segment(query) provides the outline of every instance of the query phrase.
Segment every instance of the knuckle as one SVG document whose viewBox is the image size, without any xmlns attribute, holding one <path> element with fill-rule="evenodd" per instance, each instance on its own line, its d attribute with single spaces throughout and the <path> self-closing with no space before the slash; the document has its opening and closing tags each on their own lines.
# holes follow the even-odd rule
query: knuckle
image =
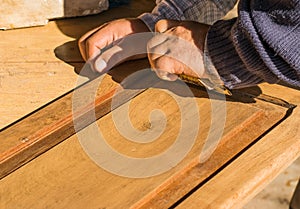
<svg viewBox="0 0 300 209">
<path fill-rule="evenodd" d="M 160 19 L 162 20 L 157 21 L 156 26 L 166 25 L 164 24 L 166 24 L 166 20 L 164 19 Z"/>
<path fill-rule="evenodd" d="M 185 31 L 185 27 L 184 27 L 180 25 L 180 26 L 175 27 L 174 30 L 175 32 L 180 33 L 184 32 Z"/>
<path fill-rule="evenodd" d="M 90 39 L 85 40 L 85 44 L 90 47 L 91 46 L 95 45 L 94 44 L 94 42 L 92 38 L 88 38 Z"/>
<path fill-rule="evenodd" d="M 166 56 L 161 56 L 163 57 L 158 58 L 155 62 L 156 67 L 160 69 L 162 69 L 166 71 L 168 71 L 168 70 L 173 68 L 173 63 L 170 59 L 170 58 Z"/>
</svg>

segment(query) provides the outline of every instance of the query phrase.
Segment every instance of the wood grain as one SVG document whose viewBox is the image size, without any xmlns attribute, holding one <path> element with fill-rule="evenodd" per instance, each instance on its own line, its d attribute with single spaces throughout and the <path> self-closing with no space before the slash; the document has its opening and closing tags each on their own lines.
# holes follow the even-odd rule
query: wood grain
<svg viewBox="0 0 300 209">
<path fill-rule="evenodd" d="M 61 19 L 49 22 L 46 26 L 26 28 L 14 30 L 0 31 L 0 101 L 0 129 L 1 129 L 42 106 L 70 91 L 75 87 L 78 75 L 77 73 L 82 65 L 83 61 L 78 50 L 77 41 L 87 31 L 104 23 L 118 18 L 139 16 L 142 12 L 150 11 L 154 6 L 154 0 L 133 0 L 130 5 L 112 9 L 101 14 L 81 18 Z"/>
<path fill-rule="evenodd" d="M 74 69 L 78 72 L 83 64 L 75 40 L 88 30 L 110 20 L 121 17 L 135 16 L 153 7 L 153 1 L 133 1 L 131 6 L 106 12 L 100 15 L 77 19 L 57 20 L 44 27 L 0 32 L 0 47 L 8 50 L 0 52 L 2 66 L 0 70 L 1 128 L 43 105 L 47 105 L 0 131 L 0 176 L 5 178 L 0 179 L 0 208 L 131 208 L 166 208 L 183 203 L 178 207 L 185 208 L 193 207 L 214 208 L 239 207 L 253 196 L 299 155 L 299 129 L 290 127 L 299 127 L 299 116 L 297 107 L 292 116 L 261 139 L 260 137 L 283 118 L 288 109 L 240 94 L 226 100 L 227 119 L 221 143 L 208 161 L 199 165 L 199 155 L 211 126 L 211 105 L 206 93 L 201 89 L 191 86 L 202 119 L 195 145 L 184 159 L 165 173 L 153 177 L 137 179 L 118 176 L 98 167 L 87 155 L 81 147 L 73 126 L 72 99 L 72 91 L 50 103 L 58 96 L 73 89 L 77 79 Z M 127 140 L 118 131 L 112 118 L 111 105 L 112 96 L 123 79 L 135 71 L 149 66 L 145 61 L 137 61 L 120 66 L 106 76 L 96 94 L 96 118 L 100 118 L 97 123 L 109 145 L 122 154 L 137 158 L 150 157 L 164 152 L 173 144 L 181 125 L 178 106 L 166 91 L 161 91 L 162 85 L 168 89 L 169 83 L 162 82 L 153 77 L 154 81 L 163 84 L 145 91 L 139 88 L 133 88 L 131 93 L 120 96 L 118 105 L 122 106 L 129 104 L 129 114 L 133 127 L 141 131 L 151 130 L 153 125 L 148 117 L 152 110 L 161 109 L 165 114 L 167 123 L 164 133 L 150 144 L 139 144 Z M 284 99 L 299 104 L 297 91 L 288 91 L 286 87 L 262 85 L 263 93 Z M 91 112 L 93 104 L 83 104 L 81 111 L 77 112 L 79 127 L 82 128 L 92 122 L 88 116 Z M 185 93 L 175 92 L 180 97 L 185 98 Z M 162 166 L 158 163 L 148 169 Z M 79 133 L 89 130 L 89 125 Z M 260 95 L 261 91 L 253 94 Z M 134 97 L 131 102 L 126 101 Z M 195 189 L 200 189 L 192 194 Z"/>
<path fill-rule="evenodd" d="M 82 98 L 79 98 L 84 101 L 82 105 L 77 107 L 75 115 L 72 108 L 73 102 L 73 91 L 56 100 L 20 121 L 0 131 L 0 177 L 2 178 L 6 175 L 32 159 L 75 133 L 73 122 L 77 122 L 77 128 L 81 129 L 111 111 L 111 102 L 113 97 L 120 99 L 119 106 L 144 90 L 139 88 L 135 91 L 126 92 L 121 98 L 114 94 L 117 88 L 122 88 L 117 81 L 113 81 L 114 77 L 108 75 L 104 78 L 100 77 L 79 88 L 82 93 Z M 112 75 L 116 70 L 118 75 L 117 80 L 120 82 L 130 74 L 136 70 L 144 69 L 148 67 L 148 62 L 143 60 L 125 64 L 115 68 L 111 73 Z M 154 80 L 159 81 L 153 74 L 152 78 L 140 79 L 143 84 Z M 95 98 L 92 97 L 89 103 L 86 97 L 91 97 L 86 93 L 94 89 Z M 95 111 L 96 118 L 91 118 L 87 116 Z M 123 70 L 128 68 L 129 66 L 130 70 Z"/>
<path fill-rule="evenodd" d="M 199 204 L 203 208 L 240 208 L 244 205 L 274 179 L 295 160 L 300 156 L 300 114 L 299 107 L 296 107 L 291 116 L 280 124 L 234 161 L 180 204 L 177 208 L 199 208 Z M 300 91 L 294 89 L 278 85 L 266 85 L 261 85 L 263 92 L 270 93 L 298 105 L 300 104 Z"/>
<path fill-rule="evenodd" d="M 0 207 L 7 208 L 45 208 L 49 207 L 62 208 L 66 207 L 79 208 L 130 208 L 166 208 L 172 205 L 200 183 L 216 172 L 238 153 L 285 115 L 286 108 L 258 101 L 254 103 L 246 103 L 231 101 L 226 101 L 227 119 L 221 144 L 210 159 L 203 164 L 199 164 L 199 153 L 206 139 L 210 125 L 210 102 L 205 92 L 197 88 L 192 88 L 202 118 L 203 118 L 195 144 L 186 157 L 177 165 L 165 173 L 153 177 L 137 179 L 118 176 L 98 167 L 83 151 L 76 136 L 72 136 L 4 178 L 0 180 Z M 139 130 L 146 130 L 150 128 L 148 116 L 151 111 L 158 108 L 165 113 L 167 121 L 166 129 L 158 139 L 148 144 L 140 144 L 127 141 L 117 130 L 112 119 L 112 112 L 99 119 L 97 123 L 104 136 L 107 143 L 119 152 L 132 157 L 142 158 L 156 155 L 164 151 L 174 143 L 174 139 L 181 126 L 178 108 L 169 94 L 159 88 L 151 88 L 134 98 L 130 104 L 129 114 L 131 117 L 133 126 Z M 177 93 L 180 97 L 185 98 L 184 94 Z M 165 86 L 172 85 L 166 81 Z"/>
<path fill-rule="evenodd" d="M 40 63 L 23 63 L 21 67 L 19 63 L 8 63 L 3 66 L 0 72 L 0 98 L 1 102 L 0 107 L 0 113 L 1 117 L 0 126 L 1 129 L 29 113 L 37 109 L 74 88 L 76 85 L 77 76 L 68 64 L 59 62 L 42 62 Z"/>
</svg>

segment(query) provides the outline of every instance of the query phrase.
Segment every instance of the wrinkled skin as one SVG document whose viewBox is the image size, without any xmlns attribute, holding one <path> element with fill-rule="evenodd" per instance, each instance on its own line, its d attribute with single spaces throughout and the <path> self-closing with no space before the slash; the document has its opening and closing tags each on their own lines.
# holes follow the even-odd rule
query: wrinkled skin
<svg viewBox="0 0 300 209">
<path fill-rule="evenodd" d="M 203 59 L 203 54 L 205 39 L 209 27 L 210 26 L 191 21 L 179 21 L 161 20 L 156 25 L 156 31 L 159 33 L 148 42 L 148 57 L 151 65 L 159 77 L 166 80 L 176 80 L 177 78 L 176 74 L 184 74 L 196 77 L 205 77 Z"/>
<path fill-rule="evenodd" d="M 203 61 L 203 51 L 205 39 L 209 26 L 207 25 L 191 21 L 160 20 L 156 25 L 156 32 L 154 36 L 144 37 L 134 46 L 141 48 L 137 51 L 145 51 L 147 54 L 129 57 L 132 59 L 146 57 L 147 55 L 152 68 L 160 78 L 167 80 L 177 80 L 176 74 L 184 74 L 196 77 L 205 77 Z M 103 72 L 110 69 L 114 64 L 128 59 L 128 52 L 132 51 L 132 45 L 126 43 L 126 39 L 129 35 L 141 33 L 150 31 L 146 25 L 140 20 L 135 18 L 123 19 L 112 21 L 90 31 L 80 38 L 79 43 L 79 48 L 83 58 L 87 61 L 91 59 L 95 59 L 95 63 L 94 71 Z M 109 45 L 110 45 L 110 49 L 102 50 Z"/>
</svg>

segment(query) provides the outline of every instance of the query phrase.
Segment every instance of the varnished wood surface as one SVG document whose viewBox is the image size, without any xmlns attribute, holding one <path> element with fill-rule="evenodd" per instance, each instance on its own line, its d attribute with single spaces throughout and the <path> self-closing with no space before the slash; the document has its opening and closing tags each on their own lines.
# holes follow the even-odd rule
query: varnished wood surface
<svg viewBox="0 0 300 209">
<path fill-rule="evenodd" d="M 149 66 L 147 61 L 142 60 L 134 62 L 127 63 L 116 68 L 109 75 L 95 79 L 77 90 L 75 95 L 83 94 L 75 97 L 72 91 L 46 106 L 16 123 L 8 127 L 0 132 L 0 179 L 14 170 L 55 145 L 71 136 L 75 133 L 74 126 L 74 120 L 77 124 L 77 130 L 82 128 L 93 122 L 97 119 L 110 112 L 112 108 L 117 108 L 111 106 L 112 98 L 118 99 L 118 106 L 124 103 L 145 90 L 142 88 L 123 93 L 122 98 L 117 96 L 116 90 L 123 88 L 119 84 L 123 79 L 135 70 L 145 69 Z M 152 75 L 153 79 L 141 78 L 139 82 L 145 84 L 148 82 L 159 82 L 158 78 Z M 90 95 L 87 93 L 93 91 L 96 96 L 89 101 Z M 95 119 L 88 117 L 95 110 Z M 116 74 L 113 72 L 119 72 L 117 76 L 110 76 Z M 82 103 L 77 106 L 78 102 Z M 76 110 L 74 107 L 76 104 Z"/>
<path fill-rule="evenodd" d="M 300 156 L 300 113 L 299 109 L 300 101 L 300 94 L 299 90 L 279 85 L 269 85 L 265 84 L 261 86 L 263 92 L 279 97 L 298 105 L 290 116 L 277 126 L 273 130 L 263 137 L 254 145 L 232 163 L 181 203 L 178 208 L 199 208 L 199 205 L 204 208 L 240 208 L 258 193 L 295 160 Z"/>
<path fill-rule="evenodd" d="M 154 5 L 154 1 L 146 0 L 131 1 L 131 5 L 109 10 L 98 15 L 80 18 L 58 20 L 49 22 L 46 26 L 3 31 L 0 30 L 0 125 L 0 129 L 12 123 L 22 117 L 44 105 L 69 91 L 75 87 L 79 70 L 82 66 L 83 61 L 79 53 L 77 45 L 77 39 L 91 29 L 104 23 L 118 18 L 127 17 L 134 17 L 146 11 L 151 11 Z"/>
<path fill-rule="evenodd" d="M 167 172 L 157 176 L 139 179 L 122 177 L 108 172 L 97 166 L 84 152 L 80 146 L 76 136 L 72 136 L 4 178 L 0 182 L 0 206 L 6 208 L 38 208 L 49 207 L 62 208 L 66 206 L 76 208 L 97 208 L 101 207 L 112 208 L 128 207 L 139 208 L 165 208 L 170 206 L 180 199 L 198 184 L 204 181 L 259 136 L 284 116 L 286 108 L 263 102 L 249 103 L 230 101 L 226 101 L 227 119 L 223 139 L 211 158 L 203 164 L 199 164 L 199 153 L 207 136 L 211 121 L 210 101 L 202 90 L 194 88 L 195 97 L 202 119 L 198 136 L 195 144 L 184 160 Z M 134 127 L 142 131 L 148 130 L 151 126 L 148 117 L 153 109 L 159 108 L 165 113 L 167 120 L 167 125 L 162 135 L 155 141 L 146 145 L 127 141 L 115 128 L 111 113 L 99 119 L 97 123 L 105 138 L 110 145 L 120 153 L 134 157 L 143 158 L 159 154 L 172 145 L 177 134 L 181 127 L 179 111 L 175 101 L 165 92 L 158 88 L 151 88 L 133 99 L 131 102 L 129 111 Z M 189 132 L 186 132 L 186 137 L 189 137 Z M 184 98 L 184 94 L 178 94 Z M 167 86 L 172 84 L 166 82 Z M 161 166 L 157 164 L 152 166 Z"/>
<path fill-rule="evenodd" d="M 210 159 L 203 164 L 199 164 L 199 152 L 203 146 L 210 124 L 210 105 L 205 92 L 194 88 L 195 97 L 202 117 L 206 122 L 202 123 L 196 143 L 184 160 L 167 172 L 157 176 L 139 179 L 122 177 L 108 172 L 100 168 L 86 155 L 79 143 L 76 135 L 70 136 L 74 132 L 71 118 L 71 93 L 59 99 L 11 126 L 1 132 L 1 172 L 8 173 L 22 165 L 22 167 L 0 180 L 0 208 L 130 208 L 166 208 L 175 205 L 182 208 L 211 208 L 239 208 L 260 190 L 299 155 L 299 129 L 292 127 L 298 127 L 299 119 L 298 109 L 280 125 L 263 137 L 259 137 L 284 117 L 287 109 L 273 104 L 249 98 L 241 98 L 241 94 L 227 101 L 227 118 L 224 135 L 219 146 Z M 1 117 L 0 128 L 5 126 L 72 89 L 76 84 L 78 70 L 82 67 L 82 61 L 77 48 L 76 39 L 90 29 L 106 21 L 123 16 L 135 16 L 143 11 L 148 10 L 154 5 L 151 1 L 133 1 L 134 6 L 110 11 L 100 15 L 79 19 L 57 20 L 44 27 L 23 29 L 12 31 L 0 31 L 0 44 L 6 51 L 0 51 L 1 62 L 0 75 L 0 113 Z M 97 122 L 110 145 L 119 152 L 134 157 L 142 158 L 161 153 L 173 144 L 181 124 L 176 104 L 167 92 L 162 92 L 160 88 L 153 88 L 142 92 L 130 102 L 129 114 L 135 128 L 141 131 L 152 129 L 148 117 L 151 111 L 156 108 L 162 109 L 168 119 L 165 131 L 156 141 L 145 145 L 129 142 L 115 129 L 111 113 L 98 115 L 102 117 Z M 122 73 L 116 71 L 107 76 L 98 95 L 99 100 L 98 107 L 107 107 L 109 103 L 101 103 L 101 95 L 110 98 L 114 88 L 131 72 Z M 261 85 L 262 93 L 284 99 L 298 105 L 298 91 L 275 85 Z M 126 63 L 125 67 L 135 70 L 138 65 Z M 254 91 L 256 95 L 262 94 L 257 87 Z M 12 155 L 15 160 L 10 161 Z M 143 66 L 142 61 L 137 61 Z"/>
</svg>

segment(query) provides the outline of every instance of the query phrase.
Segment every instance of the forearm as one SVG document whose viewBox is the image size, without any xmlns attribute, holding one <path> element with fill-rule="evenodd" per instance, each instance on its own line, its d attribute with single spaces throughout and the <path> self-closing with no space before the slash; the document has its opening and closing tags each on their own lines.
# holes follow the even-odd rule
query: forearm
<svg viewBox="0 0 300 209">
<path fill-rule="evenodd" d="M 157 1 L 157 5 L 151 13 L 145 13 L 138 17 L 144 21 L 147 26 L 152 30 L 154 30 L 155 23 L 161 19 L 184 20 L 188 20 L 195 21 L 208 24 L 211 24 L 224 16 L 228 11 L 232 9 L 236 2 L 236 0 L 225 0 L 221 1 L 217 0 L 160 0 L 162 1 Z"/>
<path fill-rule="evenodd" d="M 262 1 L 246 0 L 241 0 L 239 7 L 239 18 L 225 21 L 224 20 L 216 22 L 210 29 L 208 33 L 208 51 L 213 63 L 226 86 L 230 88 L 240 88 L 255 85 L 263 82 L 276 83 L 281 80 L 295 86 L 300 86 L 300 12 L 300 3 L 296 0 L 280 1 L 270 0 L 268 4 Z"/>
</svg>

